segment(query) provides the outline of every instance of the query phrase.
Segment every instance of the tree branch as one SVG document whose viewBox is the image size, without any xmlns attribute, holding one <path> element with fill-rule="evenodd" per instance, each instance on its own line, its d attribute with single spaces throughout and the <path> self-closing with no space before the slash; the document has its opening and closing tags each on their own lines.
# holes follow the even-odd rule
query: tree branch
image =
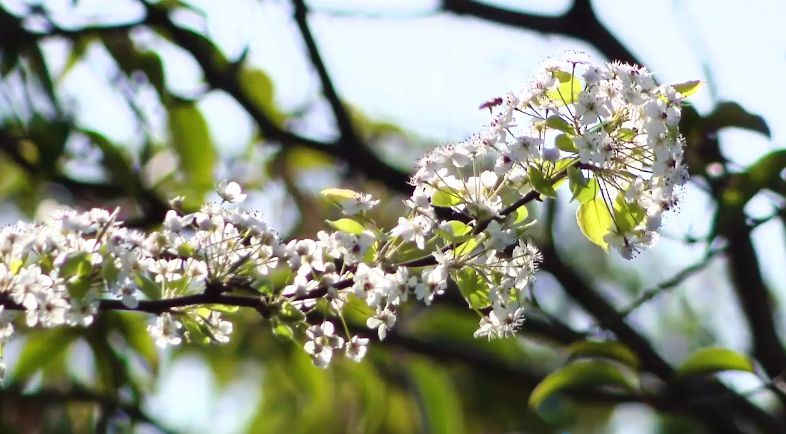
<svg viewBox="0 0 786 434">
<path fill-rule="evenodd" d="M 134 421 L 144 423 L 154 427 L 162 433 L 174 434 L 176 432 L 166 428 L 163 424 L 147 414 L 141 407 L 135 404 L 124 402 L 115 397 L 78 386 L 71 386 L 68 390 L 46 389 L 40 389 L 33 392 L 25 392 L 15 386 L 0 388 L 0 404 L 7 400 L 20 400 L 27 401 L 37 406 L 56 404 L 62 405 L 75 402 L 91 403 L 111 411 L 120 411 Z"/>
<path fill-rule="evenodd" d="M 212 45 L 206 44 L 204 38 L 173 23 L 169 17 L 166 9 L 143 1 L 148 15 L 146 22 L 168 34 L 174 42 L 191 54 L 199 65 L 208 84 L 213 88 L 222 90 L 234 98 L 251 116 L 264 136 L 272 140 L 278 141 L 285 145 L 299 145 L 325 152 L 336 156 L 346 161 L 353 171 L 363 173 L 371 179 L 381 181 L 390 188 L 400 192 L 409 193 L 412 188 L 408 185 L 409 175 L 390 166 L 381 160 L 372 152 L 351 132 L 348 115 L 341 109 L 334 113 L 341 129 L 342 137 L 333 142 L 323 142 L 296 134 L 277 125 L 243 90 L 237 70 L 237 65 L 231 65 L 224 58 L 222 53 Z M 333 97 L 337 102 L 337 96 L 330 83 L 322 83 L 329 100 Z M 322 65 L 320 76 L 327 74 Z M 334 111 L 341 105 L 332 103 Z"/>
<path fill-rule="evenodd" d="M 608 318 L 617 318 L 619 320 L 605 323 L 606 328 L 614 333 L 619 339 L 639 356 L 644 369 L 654 374 L 666 384 L 669 390 L 669 395 L 675 400 L 691 402 L 693 414 L 701 420 L 715 432 L 742 433 L 748 432 L 740 416 L 752 421 L 764 432 L 782 432 L 782 428 L 774 418 L 756 406 L 715 380 L 695 379 L 688 381 L 679 381 L 674 376 L 674 370 L 655 350 L 646 339 L 620 318 L 614 307 L 580 277 L 573 268 L 564 263 L 552 246 L 546 246 L 542 251 L 544 259 L 542 267 L 556 278 L 567 293 L 598 321 Z M 724 403 L 708 403 L 697 398 L 719 395 L 730 396 Z"/>
<path fill-rule="evenodd" d="M 734 289 L 740 302 L 741 307 L 749 326 L 753 343 L 752 351 L 754 356 L 760 363 L 769 377 L 774 378 L 783 373 L 786 368 L 786 354 L 774 321 L 774 312 L 771 296 L 761 272 L 751 238 L 751 230 L 745 222 L 744 212 L 740 209 L 736 218 L 731 218 L 724 227 L 723 233 L 728 243 L 727 253 L 729 270 Z"/>
<path fill-rule="evenodd" d="M 574 0 L 573 6 L 561 16 L 546 16 L 519 12 L 471 0 L 442 0 L 441 10 L 459 15 L 467 15 L 497 23 L 548 34 L 559 34 L 587 41 L 611 60 L 619 60 L 631 63 L 640 63 L 636 58 L 599 20 L 592 8 L 589 0 Z"/>
</svg>

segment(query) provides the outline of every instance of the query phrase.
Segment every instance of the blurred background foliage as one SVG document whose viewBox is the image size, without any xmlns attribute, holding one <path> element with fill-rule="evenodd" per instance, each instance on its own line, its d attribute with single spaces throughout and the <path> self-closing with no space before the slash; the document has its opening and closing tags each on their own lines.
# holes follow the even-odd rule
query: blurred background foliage
<svg viewBox="0 0 786 434">
<path fill-rule="evenodd" d="M 233 339 L 224 346 L 187 345 L 161 353 L 144 330 L 150 318 L 134 313 L 104 313 L 92 327 L 23 331 L 6 350 L 8 374 L 0 394 L 0 432 L 89 432 L 408 433 L 783 432 L 786 421 L 784 392 L 780 388 L 786 356 L 780 337 L 782 311 L 776 305 L 782 286 L 767 279 L 761 265 L 772 249 L 783 249 L 782 231 L 771 232 L 770 244 L 754 243 L 753 232 L 761 227 L 783 224 L 785 152 L 776 146 L 741 165 L 721 147 L 723 132 L 732 127 L 771 138 L 765 118 L 723 98 L 705 69 L 711 101 L 684 110 L 682 125 L 693 182 L 686 192 L 685 219 L 671 226 L 660 253 L 647 254 L 636 266 L 599 254 L 576 234 L 567 198 L 529 210 L 538 219 L 537 240 L 546 257 L 534 291 L 538 298 L 518 339 L 488 342 L 471 338 L 478 321 L 454 291 L 430 309 L 413 306 L 402 312 L 397 329 L 360 364 L 339 360 L 327 371 L 316 369 L 299 347 L 272 333 L 255 312 L 235 312 Z M 465 139 L 465 131 L 438 136 L 366 110 L 343 96 L 348 80 L 332 74 L 322 52 L 341 52 L 341 44 L 323 45 L 312 28 L 315 21 L 347 18 L 375 23 L 400 20 L 402 35 L 422 16 L 450 17 L 467 26 L 480 22 L 543 39 L 559 36 L 564 42 L 536 50 L 535 61 L 564 47 L 580 47 L 606 58 L 646 64 L 650 53 L 635 54 L 587 1 L 568 2 L 554 13 L 469 0 L 404 3 L 403 13 L 387 3 L 371 6 L 283 0 L 217 1 L 0 1 L 0 222 L 45 216 L 56 206 L 119 208 L 131 227 L 155 228 L 166 212 L 168 198 L 184 194 L 186 208 L 194 209 L 207 199 L 218 178 L 238 179 L 252 193 L 249 204 L 266 213 L 285 238 L 312 237 L 337 213 L 316 194 L 323 187 L 342 186 L 373 193 L 383 201 L 372 217 L 389 228 L 402 212 L 409 172 L 421 152 L 444 141 Z M 277 23 L 267 52 L 227 48 L 213 33 L 255 35 L 232 20 L 245 13 L 270 14 Z M 410 106 L 403 111 L 434 120 L 418 108 L 421 89 L 400 88 L 380 64 L 377 76 L 363 78 Z M 295 65 L 308 72 L 271 75 L 252 58 L 267 55 L 284 70 Z M 677 225 L 691 219 L 702 220 L 700 234 Z M 707 346 L 733 347 L 737 352 L 694 353 Z M 452 68 L 435 63 L 412 62 L 411 69 Z M 769 203 L 766 213 L 751 213 L 751 201 Z M 519 87 L 537 63 L 518 69 Z M 691 353 L 695 375 L 680 376 Z M 282 104 L 281 92 L 307 95 Z M 537 406 L 529 406 L 531 392 L 540 382 Z M 757 372 L 714 375 L 725 368 Z M 342 56 L 362 64 L 365 53 Z"/>
</svg>

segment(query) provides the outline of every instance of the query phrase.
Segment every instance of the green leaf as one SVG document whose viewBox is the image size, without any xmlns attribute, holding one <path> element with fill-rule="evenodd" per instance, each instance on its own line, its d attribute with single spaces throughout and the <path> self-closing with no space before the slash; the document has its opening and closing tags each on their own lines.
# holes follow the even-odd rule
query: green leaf
<svg viewBox="0 0 786 434">
<path fill-rule="evenodd" d="M 449 207 L 457 205 L 462 203 L 463 201 L 462 197 L 453 190 L 446 188 L 439 190 L 435 191 L 431 198 L 431 202 L 432 206 L 443 207 Z"/>
<path fill-rule="evenodd" d="M 566 152 L 577 153 L 578 151 L 570 135 L 566 134 L 559 134 L 555 139 L 555 144 L 557 148 L 561 150 Z"/>
<path fill-rule="evenodd" d="M 640 224 L 646 217 L 646 210 L 637 203 L 629 203 L 626 201 L 624 193 L 620 192 L 617 196 L 614 203 L 614 221 L 616 224 L 619 233 L 627 233 Z"/>
<path fill-rule="evenodd" d="M 286 147 L 285 157 L 286 157 L 286 168 L 292 173 L 301 173 L 304 171 L 316 170 L 335 167 L 335 159 L 329 154 L 319 150 L 307 148 L 300 146 Z M 271 159 L 272 163 L 276 159 Z M 343 189 L 334 189 L 337 190 L 345 190 Z"/>
<path fill-rule="evenodd" d="M 530 166 L 528 169 L 528 173 L 531 184 L 533 189 L 542 195 L 546 196 L 555 197 L 556 193 L 550 181 L 546 179 L 542 171 L 538 168 L 534 166 Z"/>
<path fill-rule="evenodd" d="M 461 293 L 472 309 L 479 310 L 491 305 L 489 294 L 489 284 L 474 268 L 468 267 L 464 267 L 455 273 L 455 279 L 458 287 Z"/>
<path fill-rule="evenodd" d="M 342 203 L 348 200 L 353 200 L 359 197 L 359 193 L 349 189 L 333 188 L 328 188 L 320 191 L 320 195 L 327 199 L 338 203 Z"/>
<path fill-rule="evenodd" d="M 274 318 L 270 321 L 273 323 L 272 331 L 275 336 L 280 339 L 286 341 L 290 341 L 294 340 L 294 332 L 291 326 L 280 322 Z"/>
<path fill-rule="evenodd" d="M 168 108 L 168 120 L 172 145 L 180 160 L 180 167 L 185 175 L 187 184 L 199 197 L 213 188 L 213 174 L 214 164 L 217 159 L 217 154 L 206 121 L 194 103 L 179 101 L 172 101 Z"/>
<path fill-rule="evenodd" d="M 618 342 L 608 341 L 580 341 L 570 344 L 567 349 L 571 358 L 578 357 L 602 357 L 616 361 L 637 370 L 640 365 L 639 357 L 628 347 Z"/>
<path fill-rule="evenodd" d="M 561 116 L 557 115 L 552 115 L 546 119 L 546 126 L 563 132 L 569 134 L 575 134 L 574 128 L 564 120 Z"/>
<path fill-rule="evenodd" d="M 240 307 L 231 305 L 223 304 L 205 304 L 202 308 L 207 309 L 207 316 L 213 311 L 224 313 L 228 313 L 229 314 L 238 312 L 240 309 Z"/>
<path fill-rule="evenodd" d="M 625 142 L 629 142 L 633 141 L 636 137 L 638 133 L 635 130 L 627 128 L 622 128 L 618 130 L 618 134 L 617 136 L 618 140 Z"/>
<path fill-rule="evenodd" d="M 571 104 L 577 100 L 579 95 L 583 89 L 583 83 L 579 78 L 574 76 L 572 80 L 561 81 L 555 90 L 551 90 L 546 93 L 546 96 L 551 100 L 557 103 L 558 106 L 568 105 Z"/>
<path fill-rule="evenodd" d="M 754 368 L 751 360 L 748 356 L 729 349 L 718 347 L 710 347 L 701 349 L 691 354 L 677 369 L 678 374 L 683 375 L 706 374 L 732 370 L 754 373 Z"/>
<path fill-rule="evenodd" d="M 480 245 L 478 239 L 480 235 L 477 236 L 472 238 L 464 242 L 454 249 L 454 254 L 456 258 L 464 257 L 473 253 L 475 249 Z"/>
<path fill-rule="evenodd" d="M 137 285 L 141 291 L 148 299 L 153 300 L 157 300 L 161 299 L 161 285 L 156 282 L 145 276 L 138 276 L 136 280 Z"/>
<path fill-rule="evenodd" d="M 88 137 L 92 143 L 98 147 L 101 151 L 101 156 L 102 164 L 108 176 L 113 180 L 119 181 L 121 185 L 125 185 L 132 186 L 131 183 L 138 179 L 138 176 L 132 168 L 127 157 L 126 157 L 122 148 L 117 146 L 105 136 L 98 132 L 84 129 L 79 131 Z"/>
<path fill-rule="evenodd" d="M 561 83 L 566 83 L 570 81 L 573 77 L 573 76 L 574 75 L 569 72 L 564 71 L 560 70 L 552 71 L 552 75 Z"/>
<path fill-rule="evenodd" d="M 451 242 L 455 242 L 460 240 L 466 235 L 470 233 L 471 229 L 468 225 L 460 221 L 454 220 L 453 220 L 440 224 L 440 225 L 437 231 L 442 237 Z"/>
<path fill-rule="evenodd" d="M 90 271 L 90 265 L 89 254 L 86 252 L 75 252 L 67 255 L 60 267 L 60 277 L 69 278 L 75 276 L 81 276 Z"/>
<path fill-rule="evenodd" d="M 67 328 L 66 327 L 27 334 L 27 340 L 18 357 L 15 363 L 15 370 L 13 374 L 16 382 L 22 383 L 26 380 L 39 369 L 63 356 L 71 343 L 79 337 L 79 329 Z"/>
<path fill-rule="evenodd" d="M 513 221 L 512 226 L 515 226 L 524 222 L 527 218 L 529 214 L 528 209 L 526 205 L 522 205 L 516 209 L 515 213 L 515 217 Z"/>
<path fill-rule="evenodd" d="M 54 119 L 48 119 L 37 113 L 32 116 L 28 129 L 29 133 L 30 141 L 36 145 L 37 157 L 32 159 L 28 158 L 29 161 L 40 164 L 43 169 L 47 171 L 54 171 L 65 149 L 66 143 L 71 132 L 71 125 L 66 121 Z"/>
<path fill-rule="evenodd" d="M 688 97 L 694 94 L 702 86 L 702 81 L 698 80 L 694 80 L 685 82 L 671 85 L 677 92 L 681 93 L 684 97 Z"/>
<path fill-rule="evenodd" d="M 362 224 L 355 220 L 350 218 L 342 218 L 334 221 L 326 220 L 327 224 L 337 231 L 345 232 L 350 234 L 357 235 L 361 234 L 365 229 L 365 228 Z"/>
<path fill-rule="evenodd" d="M 279 110 L 275 103 L 273 82 L 265 72 L 261 70 L 244 67 L 240 69 L 239 77 L 241 88 L 245 95 L 249 97 L 257 107 L 263 111 L 274 123 L 280 126 L 283 125 L 285 118 L 284 114 Z"/>
<path fill-rule="evenodd" d="M 592 361 L 577 361 L 569 364 L 551 373 L 536 386 L 529 398 L 529 405 L 534 408 L 538 408 L 544 401 L 556 393 L 562 391 L 597 387 L 602 386 L 618 386 L 632 391 L 635 387 L 632 381 L 614 364 L 600 360 Z"/>
<path fill-rule="evenodd" d="M 720 102 L 704 119 L 706 126 L 709 130 L 714 131 L 724 128 L 733 127 L 745 129 L 758 132 L 768 137 L 771 137 L 771 132 L 765 120 L 761 116 L 753 114 L 747 111 L 741 106 L 735 102 Z"/>
<path fill-rule="evenodd" d="M 289 322 L 298 322 L 304 320 L 306 317 L 304 313 L 293 305 L 290 303 L 286 302 L 282 304 L 278 313 L 278 318 L 284 321 Z"/>
<path fill-rule="evenodd" d="M 417 392 L 421 415 L 424 425 L 423 432 L 439 434 L 460 434 L 464 432 L 462 422 L 464 418 L 458 417 L 463 411 L 459 394 L 455 387 L 452 379 L 442 365 L 429 363 L 416 359 L 411 359 L 407 364 L 414 386 Z"/>
<path fill-rule="evenodd" d="M 158 368 L 158 351 L 150 334 L 146 329 L 147 325 L 147 319 L 137 315 L 127 315 L 114 312 L 106 312 L 101 315 L 111 325 L 112 329 L 120 333 L 128 346 L 132 349 L 149 364 L 150 369 L 155 373 Z"/>
<path fill-rule="evenodd" d="M 604 236 L 609 233 L 612 222 L 611 214 L 601 196 L 596 197 L 581 204 L 577 210 L 577 222 L 582 232 L 586 238 L 606 251 L 609 249 L 607 243 L 604 239 Z"/>
<path fill-rule="evenodd" d="M 593 178 L 585 178 L 581 170 L 575 167 L 570 167 L 568 170 L 569 187 L 572 193 L 571 201 L 576 200 L 581 204 L 582 204 L 595 199 L 600 189 L 597 179 Z"/>
</svg>

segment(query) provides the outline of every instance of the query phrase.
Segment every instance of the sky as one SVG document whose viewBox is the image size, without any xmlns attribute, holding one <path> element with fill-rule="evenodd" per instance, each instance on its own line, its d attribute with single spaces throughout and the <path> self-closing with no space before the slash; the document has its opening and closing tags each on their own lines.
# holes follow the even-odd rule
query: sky
<svg viewBox="0 0 786 434">
<path fill-rule="evenodd" d="M 435 144 L 465 139 L 487 121 L 486 113 L 477 109 L 480 102 L 522 86 L 544 58 L 567 49 L 581 49 L 602 58 L 592 47 L 574 39 L 537 33 L 435 12 L 436 1 L 382 0 L 371 2 L 357 0 L 317 0 L 309 2 L 313 11 L 310 21 L 324 58 L 340 94 L 368 116 L 402 125 L 418 137 Z M 732 100 L 769 121 L 771 140 L 756 133 L 733 130 L 722 133 L 723 152 L 741 168 L 786 142 L 783 102 L 786 98 L 786 88 L 778 82 L 786 73 L 786 39 L 778 35 L 786 9 L 784 1 L 749 0 L 745 2 L 694 0 L 643 2 L 601 0 L 592 2 L 600 18 L 662 82 L 681 82 L 694 79 L 707 80 L 707 85 L 691 101 L 704 113 L 717 101 Z M 190 12 L 176 15 L 176 21 L 207 32 L 231 59 L 249 48 L 248 62 L 270 74 L 276 86 L 276 99 L 282 106 L 293 110 L 318 101 L 319 85 L 307 60 L 287 0 L 231 0 L 222 2 L 204 0 L 192 2 L 208 20 Z M 132 117 L 104 75 L 112 66 L 106 54 L 94 49 L 87 63 L 76 66 L 63 80 L 64 96 L 72 103 L 81 121 L 132 147 L 139 144 Z M 224 155 L 235 155 L 252 139 L 252 122 L 232 100 L 219 92 L 206 95 L 199 104 Z M 121 22 L 139 17 L 141 11 L 132 0 L 80 0 L 74 9 L 71 0 L 45 1 L 59 24 L 70 26 L 96 22 Z M 778 225 L 770 224 L 758 228 L 753 236 L 762 255 L 763 270 L 783 302 L 786 295 L 785 236 Z M 135 35 L 164 54 L 167 85 L 182 95 L 198 95 L 204 89 L 192 59 L 148 34 Z M 702 251 L 666 239 L 639 263 L 640 269 L 659 264 L 654 281 L 664 280 L 685 264 L 698 258 Z M 667 220 L 667 233 L 700 235 L 707 230 L 706 212 L 708 200 L 697 188 L 687 188 L 682 213 Z M 506 1 L 489 2 L 528 12 L 557 15 L 570 5 L 570 1 Z M 714 286 L 723 286 L 723 277 L 708 277 L 693 282 L 685 292 L 691 296 L 712 298 Z M 55 70 L 66 63 L 67 52 L 62 42 L 53 41 L 45 47 Z M 744 331 L 720 327 L 720 341 L 733 347 L 745 344 L 747 337 Z M 713 306 L 706 311 L 718 324 L 740 315 L 731 307 Z M 164 385 L 155 399 L 161 405 L 177 408 L 178 395 Z M 190 372 L 202 379 L 210 376 L 188 358 L 175 372 Z M 766 215 L 772 207 L 759 197 L 748 206 L 751 215 Z M 312 134 L 325 136 L 331 132 L 329 122 L 317 119 Z M 228 433 L 237 428 L 223 421 L 200 421 L 207 430 L 222 426 Z M 175 423 L 186 423 L 192 414 L 163 414 Z M 269 217 L 283 226 L 286 217 L 270 208 Z M 148 110 L 155 111 L 152 94 L 140 99 Z M 279 189 L 267 192 L 274 202 L 283 200 Z M 213 397 L 207 385 L 192 395 Z M 25 1 L 1 1 L 13 10 Z M 161 137 L 165 135 L 163 123 L 153 123 Z M 642 322 L 656 313 L 644 310 Z M 668 254 L 678 248 L 680 255 Z"/>
</svg>

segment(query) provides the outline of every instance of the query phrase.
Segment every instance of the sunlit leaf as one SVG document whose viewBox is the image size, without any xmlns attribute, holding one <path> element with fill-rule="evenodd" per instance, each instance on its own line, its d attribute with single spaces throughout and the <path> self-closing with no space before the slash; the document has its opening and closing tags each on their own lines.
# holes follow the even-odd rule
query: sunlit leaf
<svg viewBox="0 0 786 434">
<path fill-rule="evenodd" d="M 570 135 L 566 134 L 559 134 L 555 139 L 555 144 L 557 148 L 561 150 L 566 152 L 577 153 L 578 151 Z"/>
<path fill-rule="evenodd" d="M 626 233 L 628 232 L 640 224 L 646 217 L 646 210 L 637 203 L 629 203 L 625 198 L 625 194 L 621 193 L 617 195 L 614 204 L 614 221 L 620 233 Z"/>
<path fill-rule="evenodd" d="M 274 85 L 268 74 L 261 70 L 247 67 L 240 68 L 240 83 L 245 95 L 247 95 L 276 125 L 282 125 L 285 119 L 284 114 L 280 111 L 275 103 L 274 96 Z"/>
<path fill-rule="evenodd" d="M 733 127 L 745 129 L 758 132 L 768 137 L 771 137 L 771 132 L 764 118 L 758 115 L 750 113 L 737 103 L 725 101 L 718 103 L 714 109 L 704 119 L 707 129 L 714 131 L 724 128 Z"/>
<path fill-rule="evenodd" d="M 576 200 L 581 204 L 588 202 L 596 198 L 600 190 L 598 182 L 596 178 L 586 178 L 583 174 L 581 170 L 575 167 L 570 167 L 568 170 L 569 187 L 572 193 L 571 201 Z"/>
<path fill-rule="evenodd" d="M 546 96 L 553 101 L 559 106 L 572 104 L 576 100 L 583 89 L 583 84 L 582 80 L 574 76 L 571 80 L 567 80 L 558 84 L 557 89 L 551 90 L 546 93 Z"/>
<path fill-rule="evenodd" d="M 449 189 L 445 188 L 445 189 L 435 191 L 431 198 L 431 205 L 439 207 L 449 207 L 460 204 L 464 201 L 457 193 Z"/>
<path fill-rule="evenodd" d="M 460 399 L 451 379 L 440 365 L 434 365 L 416 360 L 410 360 L 408 364 L 411 376 L 418 393 L 423 420 L 426 425 L 424 431 L 429 433 L 450 434 L 460 434 L 464 432 L 462 423 L 463 418 L 456 416 L 462 414 L 462 408 Z"/>
<path fill-rule="evenodd" d="M 489 284 L 474 268 L 468 267 L 464 267 L 455 273 L 455 278 L 458 288 L 471 308 L 477 310 L 482 309 L 491 305 L 489 294 Z"/>
<path fill-rule="evenodd" d="M 529 215 L 529 213 L 528 209 L 525 205 L 521 205 L 523 206 L 518 207 L 515 212 L 515 217 L 512 224 L 514 226 L 522 223 L 526 220 Z"/>
<path fill-rule="evenodd" d="M 188 187 L 201 195 L 213 188 L 213 171 L 217 156 L 215 148 L 206 122 L 202 114 L 192 102 L 172 102 L 168 108 L 169 124 L 172 145 L 180 160 L 180 167 L 185 175 Z"/>
<path fill-rule="evenodd" d="M 534 166 L 529 166 L 528 171 L 529 178 L 533 189 L 542 195 L 552 197 L 556 196 L 556 192 L 551 182 L 547 180 L 542 171 L 538 168 Z"/>
<path fill-rule="evenodd" d="M 579 227 L 586 238 L 595 244 L 607 251 L 608 245 L 604 238 L 605 235 L 609 233 L 612 222 L 611 214 L 601 196 L 597 196 L 583 203 L 578 207 L 576 216 Z"/>
<path fill-rule="evenodd" d="M 698 80 L 694 80 L 676 84 L 672 84 L 672 86 L 677 92 L 681 93 L 684 97 L 688 97 L 694 94 L 702 86 L 702 81 Z"/>
<path fill-rule="evenodd" d="M 474 252 L 476 248 L 480 245 L 478 239 L 480 235 L 469 239 L 461 244 L 455 248 L 454 253 L 456 258 L 463 257 L 469 255 Z"/>
<path fill-rule="evenodd" d="M 62 357 L 72 342 L 79 337 L 78 329 L 62 327 L 54 329 L 28 334 L 28 338 L 14 364 L 15 368 L 13 376 L 17 382 L 22 382 L 26 380 L 34 373 L 48 363 L 55 361 L 58 357 Z"/>
<path fill-rule="evenodd" d="M 466 224 L 460 221 L 452 220 L 453 221 L 448 221 L 441 224 L 440 225 L 437 231 L 443 238 L 450 242 L 454 242 L 459 241 L 463 237 L 471 232 L 471 228 Z"/>
<path fill-rule="evenodd" d="M 344 232 L 355 235 L 361 234 L 365 229 L 365 228 L 362 224 L 355 220 L 350 218 L 343 218 L 333 221 L 327 219 L 327 224 L 336 230 Z"/>
<path fill-rule="evenodd" d="M 544 401 L 558 392 L 569 390 L 591 388 L 603 386 L 616 386 L 630 390 L 634 389 L 634 383 L 617 366 L 612 363 L 599 360 L 591 361 L 577 361 L 569 364 L 551 373 L 538 384 L 531 394 L 529 400 L 529 405 L 534 408 L 538 408 Z"/>
<path fill-rule="evenodd" d="M 546 125 L 551 128 L 561 131 L 568 134 L 575 134 L 574 128 L 564 120 L 561 116 L 557 115 L 552 115 L 546 119 Z"/>
<path fill-rule="evenodd" d="M 570 344 L 567 349 L 571 357 L 585 357 L 585 356 L 606 358 L 620 362 L 634 369 L 638 369 L 640 365 L 639 357 L 629 348 L 622 343 L 611 341 L 580 341 Z"/>
<path fill-rule="evenodd" d="M 682 375 L 701 374 L 709 374 L 724 371 L 733 371 L 754 372 L 753 364 L 751 360 L 748 356 L 729 349 L 718 347 L 710 347 L 701 349 L 693 353 L 678 367 L 677 372 Z"/>
</svg>

